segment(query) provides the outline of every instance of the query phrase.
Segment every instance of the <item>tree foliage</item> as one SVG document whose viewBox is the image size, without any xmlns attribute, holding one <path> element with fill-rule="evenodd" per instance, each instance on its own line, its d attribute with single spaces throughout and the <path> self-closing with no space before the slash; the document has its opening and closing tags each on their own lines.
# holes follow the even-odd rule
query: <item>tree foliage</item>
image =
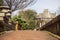
<svg viewBox="0 0 60 40">
<path fill-rule="evenodd" d="M 18 15 L 22 17 L 21 18 L 25 20 L 27 24 L 26 26 L 27 27 L 23 26 L 24 27 L 27 29 L 34 29 L 35 27 L 35 17 L 37 13 L 35 11 L 31 10 L 28 10 L 20 12 L 20 15 Z"/>
<path fill-rule="evenodd" d="M 37 13 L 35 11 L 31 10 L 28 10 L 24 11 L 20 11 L 18 17 L 17 18 L 19 22 L 22 26 L 22 29 L 34 29 L 35 27 L 35 19 L 34 19 Z"/>
</svg>

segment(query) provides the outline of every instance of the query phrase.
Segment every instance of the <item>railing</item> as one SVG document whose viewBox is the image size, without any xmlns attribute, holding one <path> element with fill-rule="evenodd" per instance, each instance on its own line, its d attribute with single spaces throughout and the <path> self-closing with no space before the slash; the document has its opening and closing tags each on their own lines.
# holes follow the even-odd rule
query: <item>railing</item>
<svg viewBox="0 0 60 40">
<path fill-rule="evenodd" d="M 42 25 L 41 30 L 44 29 L 51 32 L 60 36 L 60 15 L 58 15 L 58 16 L 49 22 L 43 26 Z"/>
</svg>

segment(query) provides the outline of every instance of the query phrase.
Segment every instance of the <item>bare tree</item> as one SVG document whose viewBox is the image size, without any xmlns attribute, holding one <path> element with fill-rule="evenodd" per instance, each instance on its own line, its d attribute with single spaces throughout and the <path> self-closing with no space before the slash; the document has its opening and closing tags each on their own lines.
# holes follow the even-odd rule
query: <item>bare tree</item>
<svg viewBox="0 0 60 40">
<path fill-rule="evenodd" d="M 23 9 L 30 5 L 34 4 L 36 1 L 37 0 L 4 0 L 7 6 L 8 5 L 9 6 L 11 11 L 14 11 L 19 9 Z"/>
<path fill-rule="evenodd" d="M 2 6 L 3 2 L 3 0 L 0 0 L 0 6 Z"/>
</svg>

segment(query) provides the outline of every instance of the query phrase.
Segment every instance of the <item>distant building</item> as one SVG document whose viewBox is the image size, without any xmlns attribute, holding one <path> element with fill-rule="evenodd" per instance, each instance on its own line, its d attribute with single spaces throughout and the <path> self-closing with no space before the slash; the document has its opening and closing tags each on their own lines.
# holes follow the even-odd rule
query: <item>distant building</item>
<svg viewBox="0 0 60 40">
<path fill-rule="evenodd" d="M 36 25 L 39 27 L 41 27 L 50 21 L 54 18 L 56 17 L 56 13 L 52 13 L 49 11 L 47 10 L 49 9 L 45 9 L 42 14 L 41 12 L 39 15 L 37 15 L 35 19 L 36 19 L 35 22 L 36 20 Z"/>
</svg>

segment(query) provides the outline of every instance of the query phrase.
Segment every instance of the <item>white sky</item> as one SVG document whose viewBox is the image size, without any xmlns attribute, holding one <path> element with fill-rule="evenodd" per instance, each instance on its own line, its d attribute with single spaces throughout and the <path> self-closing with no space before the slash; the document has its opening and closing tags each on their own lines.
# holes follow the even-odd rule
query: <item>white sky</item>
<svg viewBox="0 0 60 40">
<path fill-rule="evenodd" d="M 43 12 L 44 9 L 50 9 L 48 10 L 52 12 L 56 12 L 56 11 L 60 5 L 60 0 L 37 0 L 37 2 L 33 5 L 29 6 L 26 8 L 24 9 L 32 9 L 39 13 Z M 15 14 L 16 14 L 16 13 L 15 12 Z"/>
<path fill-rule="evenodd" d="M 48 9 L 53 12 L 55 12 L 58 8 L 60 5 L 60 0 L 37 0 L 37 2 L 33 5 L 29 7 L 27 7 L 27 9 L 31 9 L 35 10 L 39 13 L 43 11 L 44 9 Z"/>
</svg>

